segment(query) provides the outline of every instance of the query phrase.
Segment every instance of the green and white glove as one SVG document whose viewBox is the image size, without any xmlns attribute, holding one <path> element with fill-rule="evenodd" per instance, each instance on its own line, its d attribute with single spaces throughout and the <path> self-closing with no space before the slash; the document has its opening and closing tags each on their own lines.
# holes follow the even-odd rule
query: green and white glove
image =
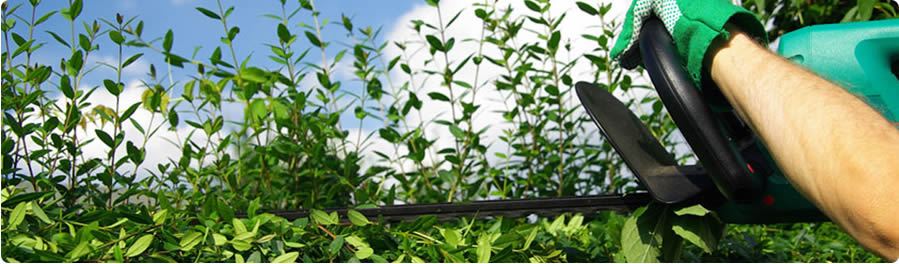
<svg viewBox="0 0 899 264">
<path fill-rule="evenodd" d="M 706 53 L 713 41 L 718 38 L 725 39 L 730 38 L 725 26 L 729 22 L 764 43 L 768 42 L 764 28 L 755 15 L 743 8 L 732 4 L 726 0 L 634 0 L 626 15 L 622 30 L 615 43 L 610 55 L 614 59 L 618 60 L 624 68 L 633 68 L 640 64 L 639 49 L 637 45 L 641 28 L 645 20 L 654 14 L 663 22 L 667 30 L 671 35 L 678 54 L 684 61 L 687 70 L 697 87 L 701 87 L 703 75 L 703 61 Z"/>
</svg>

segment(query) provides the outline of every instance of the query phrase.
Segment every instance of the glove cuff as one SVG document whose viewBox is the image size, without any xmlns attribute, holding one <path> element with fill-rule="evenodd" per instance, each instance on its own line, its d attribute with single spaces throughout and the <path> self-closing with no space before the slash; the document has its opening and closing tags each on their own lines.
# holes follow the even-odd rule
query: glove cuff
<svg viewBox="0 0 899 264">
<path fill-rule="evenodd" d="M 673 36 L 678 52 L 685 61 L 687 70 L 696 86 L 700 88 L 702 83 L 708 79 L 708 74 L 704 66 L 704 61 L 714 41 L 719 39 L 724 40 L 730 39 L 730 35 L 724 26 L 730 22 L 763 44 L 767 44 L 767 36 L 764 28 L 754 14 L 741 7 L 732 5 L 724 1 L 680 1 L 679 6 L 683 13 L 674 27 Z"/>
</svg>

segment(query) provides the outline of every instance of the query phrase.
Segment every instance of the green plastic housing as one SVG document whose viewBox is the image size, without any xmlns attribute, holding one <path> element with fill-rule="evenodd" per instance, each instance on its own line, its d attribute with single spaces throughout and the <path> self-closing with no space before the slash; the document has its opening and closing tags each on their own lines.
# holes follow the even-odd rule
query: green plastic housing
<svg viewBox="0 0 899 264">
<path fill-rule="evenodd" d="M 894 124 L 899 121 L 899 61 L 899 19 L 810 26 L 781 36 L 778 53 L 782 56 L 841 86 L 850 92 L 862 98 Z M 823 221 L 827 219 L 818 209 L 795 190 L 779 170 L 762 144 L 755 145 L 773 169 L 764 179 L 763 192 L 756 201 L 745 203 L 727 202 L 716 210 L 726 223 L 769 223 Z"/>
<path fill-rule="evenodd" d="M 778 53 L 785 57 L 838 84 L 853 93 L 864 98 L 868 104 L 880 111 L 890 122 L 897 122 L 899 118 L 899 80 L 895 72 L 899 70 L 899 19 L 877 21 L 822 25 L 807 27 L 784 35 L 781 39 Z"/>
</svg>

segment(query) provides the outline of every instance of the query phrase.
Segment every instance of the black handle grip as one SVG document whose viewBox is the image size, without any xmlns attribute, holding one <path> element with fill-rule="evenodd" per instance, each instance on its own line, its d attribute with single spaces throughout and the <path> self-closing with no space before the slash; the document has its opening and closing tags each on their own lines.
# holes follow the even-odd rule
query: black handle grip
<svg viewBox="0 0 899 264">
<path fill-rule="evenodd" d="M 639 41 L 640 51 L 644 67 L 648 72 L 654 86 L 667 109 L 676 124 L 723 196 L 732 200 L 747 201 L 760 191 L 761 181 L 752 176 L 746 168 L 746 164 L 737 154 L 736 148 L 730 141 L 686 71 L 674 47 L 673 40 L 661 21 L 654 16 L 643 23 Z"/>
</svg>

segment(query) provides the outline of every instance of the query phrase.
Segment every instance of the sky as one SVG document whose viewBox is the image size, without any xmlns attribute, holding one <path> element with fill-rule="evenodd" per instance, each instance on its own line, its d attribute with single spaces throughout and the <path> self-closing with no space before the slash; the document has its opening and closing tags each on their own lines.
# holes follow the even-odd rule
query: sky
<svg viewBox="0 0 899 264">
<path fill-rule="evenodd" d="M 219 22 L 208 18 L 199 13 L 195 8 L 201 7 L 218 12 L 216 1 L 204 0 L 86 0 L 79 21 L 91 21 L 95 19 L 104 19 L 113 21 L 117 13 L 144 21 L 143 37 L 149 39 L 162 37 L 168 29 L 172 29 L 174 34 L 173 52 L 180 55 L 191 55 L 196 47 L 200 47 L 198 58 L 207 58 L 214 48 L 222 45 L 218 40 L 224 33 L 224 29 Z M 277 41 L 275 27 L 278 22 L 270 18 L 264 17 L 265 14 L 280 14 L 280 2 L 275 0 L 245 0 L 241 1 L 226 0 L 222 1 L 224 7 L 234 6 L 236 11 L 229 17 L 229 26 L 240 26 L 241 30 L 234 43 L 238 57 L 242 59 L 252 54 L 251 64 L 262 65 L 273 65 L 266 57 L 270 52 L 265 43 L 273 43 Z M 332 1 L 316 1 L 316 8 L 322 12 L 321 18 L 339 19 L 342 14 L 352 18 L 357 26 L 369 25 L 375 28 L 394 25 L 398 17 L 417 5 L 423 5 L 423 1 L 399 0 L 391 0 L 388 5 L 381 1 L 348 0 Z M 57 14 L 46 22 L 35 32 L 35 39 L 49 43 L 33 56 L 40 63 L 50 63 L 59 58 L 70 54 L 68 48 L 58 44 L 44 31 L 55 31 L 68 40 L 71 31 L 70 24 Z M 156 64 L 157 69 L 164 64 L 161 57 L 145 54 L 138 64 L 126 74 L 133 78 L 143 77 L 150 63 Z M 38 16 L 53 10 L 59 10 L 68 6 L 68 1 L 60 0 L 44 0 L 37 9 Z M 115 58 L 115 50 L 104 46 L 113 44 L 103 35 L 100 52 L 94 58 L 110 60 Z M 325 39 L 344 39 L 344 30 L 338 26 L 329 26 L 323 33 Z M 16 14 L 30 15 L 30 7 L 26 0 L 9 0 L 8 5 L 24 4 Z M 301 13 L 294 19 L 292 27 L 294 34 L 298 33 L 300 21 L 311 21 L 301 16 L 308 16 L 308 13 Z M 87 81 L 92 83 L 102 81 L 93 77 L 103 77 L 104 74 L 87 75 Z M 24 35 L 25 31 L 25 24 L 19 24 L 14 31 Z M 147 51 L 137 48 L 126 48 L 125 54 Z M 288 1 L 288 8 L 297 7 L 296 1 Z M 81 31 L 80 22 L 77 30 Z"/>
<path fill-rule="evenodd" d="M 174 34 L 173 53 L 188 57 L 199 47 L 197 58 L 205 60 L 216 47 L 224 46 L 218 39 L 225 33 L 222 25 L 217 21 L 207 18 L 197 11 L 197 6 L 218 12 L 217 2 L 210 0 L 86 0 L 76 28 L 79 33 L 83 32 L 81 22 L 105 19 L 113 22 L 117 13 L 129 18 L 137 17 L 134 23 L 144 21 L 143 37 L 148 40 L 163 37 L 167 30 L 172 29 Z M 234 42 L 237 56 L 240 60 L 250 55 L 249 64 L 272 68 L 277 66 L 266 57 L 272 52 L 265 44 L 277 42 L 276 25 L 280 22 L 264 16 L 268 14 L 281 14 L 280 2 L 276 0 L 222 0 L 224 9 L 234 5 L 235 11 L 228 19 L 229 26 L 238 26 L 242 29 Z M 314 2 L 321 13 L 320 17 L 334 21 L 344 15 L 350 17 L 356 27 L 393 28 L 401 16 L 416 6 L 424 5 L 423 1 L 400 0 L 382 1 L 344 0 L 336 1 L 327 0 Z M 47 43 L 32 56 L 32 62 L 57 66 L 60 59 L 71 55 L 69 48 L 57 43 L 47 31 L 56 32 L 68 41 L 71 34 L 70 23 L 57 13 L 34 31 L 35 41 Z M 124 51 L 126 58 L 129 54 L 144 53 L 142 57 L 123 71 L 123 81 L 127 86 L 121 97 L 123 106 L 139 101 L 143 88 L 138 80 L 146 79 L 151 64 L 155 65 L 158 72 L 163 75 L 166 69 L 162 56 L 146 49 L 125 47 Z M 100 50 L 90 55 L 86 65 L 93 66 L 103 62 L 114 64 L 117 58 L 116 50 L 106 35 L 99 37 Z M 159 140 L 148 145 L 147 165 L 162 162 L 173 156 L 162 153 L 178 153 L 177 148 L 164 141 Z M 100 67 L 86 76 L 82 84 L 82 89 L 101 85 L 104 78 L 115 78 L 115 71 L 106 67 Z M 43 0 L 36 10 L 37 16 L 68 7 L 68 0 Z M 331 24 L 322 31 L 323 38 L 331 40 L 345 40 L 345 30 L 339 24 Z M 157 137 L 181 141 L 189 131 L 183 122 L 177 131 L 160 131 Z M 27 0 L 4 1 L 10 6 L 23 5 L 14 14 L 30 19 L 31 7 Z M 92 104 L 109 104 L 115 98 L 100 88 L 89 100 Z M 310 22 L 309 13 L 303 10 L 292 20 L 291 31 L 295 34 L 301 33 L 299 22 Z M 225 107 L 225 120 L 242 120 L 242 107 Z M 88 156 L 99 156 L 105 153 L 105 147 L 95 142 L 84 148 Z M 145 125 L 152 121 L 159 123 L 159 119 L 142 110 L 132 118 Z M 194 67 L 188 65 L 183 71 L 174 67 L 174 81 L 185 80 L 186 74 L 193 74 Z M 27 37 L 27 28 L 23 22 L 19 24 L 11 31 Z M 126 131 L 126 140 L 143 141 L 135 131 Z M 348 122 L 352 117 L 351 113 L 343 118 L 348 125 L 359 126 L 357 122 Z M 288 4 L 288 12 L 297 7 L 297 1 L 291 0 Z M 312 52 L 308 57 L 319 60 L 319 53 Z M 333 57 L 338 49 L 330 48 L 328 56 Z M 176 85 L 174 95 L 180 94 L 180 85 Z M 0 42 L 5 51 L 7 43 Z"/>
<path fill-rule="evenodd" d="M 201 7 L 216 11 L 218 7 L 215 0 L 86 0 L 84 10 L 78 20 L 87 21 L 102 18 L 113 21 L 117 12 L 127 17 L 136 16 L 145 23 L 143 35 L 146 39 L 161 38 L 170 27 L 174 33 L 173 53 L 188 56 L 199 47 L 198 58 L 204 61 L 215 48 L 222 45 L 219 40 L 224 30 L 219 22 L 203 16 L 194 8 Z M 399 41 L 408 40 L 416 41 L 420 36 L 410 26 L 410 21 L 416 18 L 437 25 L 436 9 L 425 5 L 424 1 L 395 0 L 383 1 L 341 0 L 321 0 L 316 2 L 322 18 L 339 19 L 342 14 L 352 18 L 356 28 L 368 26 L 382 29 L 381 40 Z M 234 43 L 239 60 L 251 55 L 250 63 L 272 69 L 277 67 L 266 58 L 271 52 L 265 44 L 277 42 L 275 27 L 278 22 L 263 15 L 280 12 L 279 0 L 222 0 L 224 7 L 234 5 L 236 10 L 229 19 L 229 25 L 241 26 L 241 30 Z M 497 143 L 503 129 L 509 126 L 497 111 L 504 110 L 505 96 L 492 88 L 490 81 L 502 73 L 504 69 L 484 67 L 480 69 L 480 81 L 486 87 L 477 94 L 476 103 L 483 105 L 474 118 L 474 130 L 487 129 L 484 141 Z M 550 12 L 556 17 L 566 13 L 566 18 L 561 27 L 563 43 L 572 44 L 571 52 L 560 51 L 560 57 L 575 57 L 591 52 L 593 45 L 579 36 L 598 28 L 600 21 L 578 10 L 573 1 L 554 1 Z M 160 55 L 147 50 L 127 48 L 125 54 L 146 53 L 141 59 L 126 70 L 123 77 L 127 89 L 121 96 L 123 102 L 138 102 L 143 89 L 138 81 L 144 78 L 150 64 L 155 64 L 158 71 L 164 71 L 165 65 Z M 69 49 L 55 42 L 45 31 L 55 31 L 68 38 L 70 32 L 68 21 L 57 15 L 40 26 L 34 35 L 38 40 L 48 44 L 34 55 L 34 60 L 46 64 L 57 64 L 60 57 L 68 57 Z M 479 37 L 480 21 L 474 15 L 471 1 L 447 0 L 440 3 L 446 17 L 462 10 L 459 20 L 446 32 L 447 36 L 461 40 Z M 177 148 L 163 139 L 181 141 L 191 128 L 182 123 L 175 131 L 161 131 L 156 140 L 148 144 L 146 165 L 152 168 L 153 164 L 176 158 L 180 153 Z M 442 88 L 438 80 L 416 77 L 413 87 L 421 87 L 419 95 L 425 102 L 421 117 L 412 117 L 411 124 L 445 117 L 451 114 L 443 103 L 429 100 L 425 94 Z M 350 133 L 350 139 L 356 139 L 358 134 L 367 135 L 380 127 L 381 122 L 370 118 L 361 127 L 350 113 L 345 113 L 341 122 Z M 442 67 L 439 62 L 426 65 L 427 50 L 421 41 L 409 45 L 410 54 L 406 54 L 413 69 Z M 428 124 L 425 128 L 430 138 L 437 139 L 435 149 L 452 145 L 452 137 L 446 128 L 440 125 Z M 103 36 L 100 51 L 87 63 L 114 62 L 116 57 L 107 36 Z M 82 88 L 100 85 L 103 79 L 116 76 L 111 69 L 102 68 L 86 77 Z M 450 54 L 451 58 L 462 58 L 478 48 L 474 42 L 460 41 Z M 66 7 L 67 0 L 44 0 L 37 10 L 38 15 Z M 325 27 L 324 38 L 331 40 L 346 40 L 345 31 L 339 24 Z M 582 60 L 572 71 L 574 80 L 591 79 L 592 73 L 586 61 Z M 225 106 L 225 120 L 242 120 L 242 105 L 231 107 Z M 91 156 L 102 156 L 107 147 L 95 141 L 83 150 Z M 350 73 L 338 74 L 334 78 L 342 80 L 346 89 L 360 89 Z M 107 103 L 115 99 L 101 88 L 90 100 L 94 104 Z M 460 80 L 474 80 L 476 69 L 470 64 L 456 75 Z M 520 14 L 528 12 L 522 1 L 502 1 L 496 6 L 511 6 Z M 616 3 L 607 18 L 621 20 L 627 5 Z M 142 123 L 161 121 L 144 110 L 132 117 Z M 370 142 L 370 149 L 389 150 L 393 146 L 376 138 Z M 411 80 L 397 70 L 390 74 L 394 82 L 400 83 Z M 12 0 L 9 5 L 24 4 L 17 14 L 25 14 L 30 8 L 25 0 Z M 534 33 L 522 33 L 521 42 L 540 41 Z M 508 145 L 492 144 L 488 153 L 507 151 Z M 389 59 L 402 53 L 391 44 L 385 52 Z M 126 140 L 142 141 L 136 132 L 126 130 Z M 185 72 L 174 72 L 175 80 L 184 80 L 184 74 L 193 71 L 193 67 L 189 66 Z M 309 22 L 308 13 L 302 12 L 293 20 Z M 565 102 L 571 107 L 580 107 L 575 97 Z M 294 23 L 290 29 L 296 34 L 302 32 L 298 24 Z M 497 57 L 499 51 L 487 49 L 485 55 Z M 326 56 L 333 57 L 337 49 L 331 48 Z M 640 98 L 646 94 L 619 95 Z M 296 1 L 288 1 L 290 7 L 298 6 Z M 23 33 L 23 24 L 13 31 Z M 315 53 L 311 55 L 316 60 L 321 56 Z M 637 79 L 634 83 L 645 83 L 645 80 Z M 600 140 L 598 133 L 590 136 Z M 384 151 L 389 155 L 403 154 Z M 599 0 L 606 4 L 613 0 Z M 180 95 L 180 87 L 173 94 Z M 204 138 L 194 138 L 202 143 Z"/>
<path fill-rule="evenodd" d="M 205 60 L 217 46 L 228 52 L 219 39 L 225 34 L 220 22 L 204 17 L 196 8 L 201 7 L 218 12 L 217 1 L 208 0 L 86 0 L 76 30 L 83 33 L 80 22 L 104 19 L 114 22 L 115 14 L 121 14 L 127 18 L 137 17 L 134 23 L 144 21 L 143 37 L 147 40 L 161 39 L 170 28 L 174 34 L 173 53 L 188 57 L 196 51 L 198 59 Z M 225 9 L 233 5 L 236 11 L 228 18 L 229 26 L 239 26 L 241 30 L 233 44 L 239 61 L 250 56 L 249 64 L 270 68 L 278 67 L 266 57 L 272 53 L 266 43 L 277 43 L 276 25 L 280 22 L 264 16 L 268 14 L 281 15 L 280 1 L 275 0 L 222 0 Z M 403 22 L 397 20 L 416 6 L 425 6 L 424 1 L 403 0 L 379 1 L 351 0 L 315 1 L 316 8 L 321 11 L 321 19 L 331 19 L 332 23 L 323 29 L 323 39 L 347 42 L 345 31 L 341 25 L 334 23 L 343 15 L 350 17 L 357 28 L 369 26 L 375 29 L 382 29 L 381 41 L 388 30 Z M 34 35 L 38 42 L 48 43 L 34 54 L 32 60 L 42 64 L 57 65 L 59 58 L 67 57 L 71 54 L 68 48 L 56 42 L 46 31 L 56 32 L 68 41 L 71 34 L 70 23 L 57 14 L 39 26 Z M 126 58 L 129 54 L 144 53 L 143 57 L 123 71 L 123 82 L 127 84 L 132 80 L 145 79 L 150 65 L 154 64 L 158 72 L 166 72 L 162 56 L 141 48 L 125 47 L 124 52 Z M 100 50 L 91 55 L 86 64 L 95 66 L 100 62 L 115 64 L 117 58 L 116 49 L 112 48 L 113 43 L 104 35 L 99 38 Z M 83 87 L 92 87 L 102 84 L 103 79 L 114 77 L 115 71 L 106 67 L 100 67 L 96 72 L 86 75 Z M 37 16 L 67 7 L 69 0 L 43 0 L 37 9 Z M 302 36 L 300 22 L 310 22 L 309 13 L 304 11 L 292 19 L 291 32 Z M 9 0 L 8 6 L 23 5 L 16 13 L 22 16 L 30 15 L 31 8 L 27 0 Z M 187 74 L 194 74 L 195 68 L 189 65 L 186 69 L 173 69 L 174 80 L 184 80 Z M 26 26 L 20 22 L 13 31 L 26 36 Z M 296 0 L 288 1 L 288 13 L 298 6 Z M 230 118 L 240 118 L 241 112 L 236 110 L 226 114 Z M 343 115 L 342 121 L 354 124 L 352 114 Z M 306 57 L 314 60 L 320 60 L 320 53 L 312 52 Z M 359 85 L 344 81 L 345 87 L 358 89 Z M 338 49 L 329 48 L 328 57 L 334 57 Z M 350 78 L 349 69 L 344 69 L 342 77 Z M 376 125 L 375 120 L 367 120 L 366 125 Z M 303 37 L 297 42 L 306 42 Z"/>
</svg>

